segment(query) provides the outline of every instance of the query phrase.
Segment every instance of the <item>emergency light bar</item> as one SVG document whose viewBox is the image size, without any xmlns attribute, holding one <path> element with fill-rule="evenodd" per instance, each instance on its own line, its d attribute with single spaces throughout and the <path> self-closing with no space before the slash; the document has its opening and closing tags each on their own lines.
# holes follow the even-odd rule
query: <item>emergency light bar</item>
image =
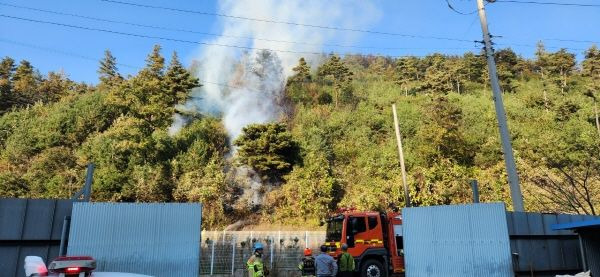
<svg viewBox="0 0 600 277">
<path fill-rule="evenodd" d="M 59 257 L 50 263 L 48 267 L 49 272 L 53 273 L 57 273 L 76 274 L 84 272 L 89 272 L 93 271 L 96 267 L 96 261 L 92 257 L 88 256 L 66 256 L 64 257 Z"/>
</svg>

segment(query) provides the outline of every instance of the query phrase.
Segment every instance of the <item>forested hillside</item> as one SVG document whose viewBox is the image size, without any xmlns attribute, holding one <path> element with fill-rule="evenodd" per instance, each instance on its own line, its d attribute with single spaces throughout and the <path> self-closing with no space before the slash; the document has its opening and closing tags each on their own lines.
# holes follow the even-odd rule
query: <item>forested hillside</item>
<svg viewBox="0 0 600 277">
<path fill-rule="evenodd" d="M 481 201 L 503 201 L 511 205 L 484 56 L 477 53 L 466 53 L 460 57 L 434 54 L 424 57 L 395 58 L 357 55 L 325 55 L 322 64 L 309 65 L 301 58 L 285 87 L 285 98 L 278 101 L 284 108 L 279 123 L 247 126 L 239 138 L 231 140 L 217 115 L 210 115 L 177 108 L 190 99 L 190 93 L 203 85 L 173 55 L 167 63 L 157 45 L 146 59 L 147 65 L 134 76 L 120 76 L 116 60 L 108 51 L 98 70 L 100 82 L 96 85 L 81 84 L 68 79 L 68 73 L 52 72 L 42 75 L 29 62 L 3 58 L 0 69 L 0 197 L 68 198 L 83 185 L 86 163 L 96 163 L 92 197 L 94 201 L 188 201 L 205 203 L 204 223 L 207 228 L 218 228 L 243 219 L 253 218 L 262 223 L 305 224 L 317 226 L 320 218 L 340 207 L 387 210 L 403 206 L 402 184 L 394 132 L 391 104 L 397 105 L 413 205 L 419 206 L 471 202 L 470 179 L 479 180 Z M 540 43 L 535 59 L 524 59 L 509 49 L 497 50 L 496 59 L 527 211 L 599 214 L 600 210 L 600 129 L 596 102 L 600 96 L 600 50 L 595 47 L 588 49 L 580 63 L 567 50 L 547 51 Z M 169 132 L 174 113 L 184 120 L 184 127 L 177 132 Z M 249 189 L 257 189 L 261 199 L 244 200 Z"/>
</svg>

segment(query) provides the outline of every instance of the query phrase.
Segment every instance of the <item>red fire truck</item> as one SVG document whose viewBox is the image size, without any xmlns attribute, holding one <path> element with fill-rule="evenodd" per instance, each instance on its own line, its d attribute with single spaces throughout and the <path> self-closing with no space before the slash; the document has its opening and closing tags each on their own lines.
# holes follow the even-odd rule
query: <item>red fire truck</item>
<svg viewBox="0 0 600 277">
<path fill-rule="evenodd" d="M 356 268 L 361 277 L 384 277 L 390 275 L 404 275 L 404 260 L 402 230 L 402 220 L 399 213 L 368 212 L 359 212 L 351 210 L 344 210 L 339 213 L 327 219 L 326 241 L 324 245 L 328 246 L 330 255 L 337 259 L 341 254 L 341 245 L 345 242 L 348 246 L 348 252 L 354 257 Z"/>
</svg>

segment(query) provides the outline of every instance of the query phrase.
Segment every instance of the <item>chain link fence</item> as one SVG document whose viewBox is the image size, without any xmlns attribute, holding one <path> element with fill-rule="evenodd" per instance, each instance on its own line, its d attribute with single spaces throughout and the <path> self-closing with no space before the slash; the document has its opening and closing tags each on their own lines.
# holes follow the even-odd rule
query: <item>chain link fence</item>
<svg viewBox="0 0 600 277">
<path fill-rule="evenodd" d="M 325 231 L 319 231 L 202 231 L 202 237 L 200 271 L 201 275 L 241 275 L 246 269 L 246 261 L 252 254 L 252 247 L 255 242 L 261 242 L 264 246 L 264 253 L 263 260 L 265 264 L 271 271 L 273 276 L 282 275 L 283 272 L 296 270 L 298 265 L 301 260 L 304 248 L 311 248 L 314 253 L 318 253 L 318 249 L 325 239 Z"/>
</svg>

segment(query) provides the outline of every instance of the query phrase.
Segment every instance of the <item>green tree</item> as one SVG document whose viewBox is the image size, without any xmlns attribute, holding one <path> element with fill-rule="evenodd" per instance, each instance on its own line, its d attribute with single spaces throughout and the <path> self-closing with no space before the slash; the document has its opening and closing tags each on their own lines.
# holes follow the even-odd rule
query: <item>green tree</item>
<svg viewBox="0 0 600 277">
<path fill-rule="evenodd" d="M 347 100 L 351 98 L 353 89 L 351 83 L 353 74 L 348 67 L 347 68 L 337 55 L 332 55 L 328 61 L 319 67 L 318 71 L 318 75 L 323 78 L 329 78 L 333 81 L 334 87 L 334 96 L 333 98 L 336 108 L 341 101 L 342 100 Z"/>
<path fill-rule="evenodd" d="M 186 172 L 180 177 L 176 188 L 173 193 L 174 199 L 178 201 L 191 202 L 198 202 L 203 204 L 203 222 L 207 228 L 213 228 L 222 227 L 227 221 L 225 210 L 226 201 L 229 191 L 224 172 L 223 173 L 224 166 L 223 162 L 219 156 L 215 156 L 210 158 L 207 164 L 200 169 Z"/>
<path fill-rule="evenodd" d="M 402 89 L 407 93 L 409 89 L 409 84 L 414 81 L 418 80 L 419 77 L 418 58 L 414 57 L 402 57 L 397 60 L 395 69 L 394 80 L 395 83 L 401 86 Z"/>
<path fill-rule="evenodd" d="M 297 66 L 292 69 L 294 73 L 294 75 L 288 79 L 288 83 L 301 82 L 299 83 L 309 82 L 313 79 L 310 73 L 310 67 L 307 63 L 303 57 L 301 57 Z"/>
<path fill-rule="evenodd" d="M 425 58 L 425 61 L 428 65 L 421 88 L 431 93 L 447 93 L 453 90 L 452 78 L 445 56 L 441 54 L 433 54 Z"/>
<path fill-rule="evenodd" d="M 310 152 L 303 159 L 304 162 L 302 166 L 296 166 L 286 178 L 286 183 L 279 189 L 270 194 L 267 198 L 267 207 L 272 207 L 265 210 L 265 216 L 276 222 L 294 221 L 298 223 L 298 218 L 316 227 L 319 222 L 319 220 L 325 218 L 330 210 L 335 208 L 334 194 L 335 180 L 329 168 L 328 161 L 322 153 Z"/>
<path fill-rule="evenodd" d="M 238 147 L 237 152 L 237 159 L 239 163 L 247 165 L 253 169 L 265 180 L 277 181 L 281 180 L 281 177 L 291 171 L 294 164 L 298 162 L 299 148 L 297 144 L 292 138 L 291 134 L 286 129 L 286 125 L 279 123 L 271 123 L 267 124 L 252 124 L 243 128 L 243 133 L 234 141 L 234 145 Z"/>
<path fill-rule="evenodd" d="M 175 111 L 174 105 L 177 103 L 177 97 L 171 89 L 177 89 L 173 83 L 165 82 L 164 69 L 164 59 L 160 54 L 161 47 L 156 45 L 146 60 L 148 64 L 136 76 L 118 86 L 110 90 L 110 95 L 109 100 L 111 104 L 119 107 L 127 114 L 146 121 L 154 128 L 159 129 L 164 128 L 171 124 L 172 116 Z M 185 88 L 190 84 L 187 83 L 178 88 Z"/>
<path fill-rule="evenodd" d="M 315 88 L 316 83 L 315 85 L 312 81 L 311 68 L 306 62 L 304 58 L 300 58 L 297 66 L 292 69 L 294 73 L 287 81 L 286 86 L 286 94 L 293 102 L 298 103 L 310 103 L 316 98 L 318 93 Z"/>
<path fill-rule="evenodd" d="M 586 87 L 593 95 L 598 95 L 600 92 L 600 49 L 598 49 L 596 45 L 592 45 L 589 49 L 585 51 L 585 57 L 582 63 L 582 72 L 583 76 L 589 77 L 591 81 Z"/>
<path fill-rule="evenodd" d="M 155 45 L 152 51 L 146 59 L 146 67 L 139 74 L 148 79 L 162 79 L 164 75 L 165 61 L 164 57 L 160 54 L 162 47 L 159 45 Z"/>
<path fill-rule="evenodd" d="M 119 83 L 124 79 L 118 72 L 117 63 L 116 59 L 108 49 L 104 53 L 104 58 L 100 61 L 100 65 L 97 72 L 99 76 L 100 84 L 101 86 L 110 87 Z"/>
<path fill-rule="evenodd" d="M 568 77 L 572 74 L 575 69 L 576 62 L 574 54 L 570 53 L 564 48 L 556 52 L 549 55 L 548 60 L 548 69 L 549 73 L 553 76 L 553 81 L 557 86 L 561 88 L 561 91 L 563 94 L 568 87 Z"/>
<path fill-rule="evenodd" d="M 417 135 L 423 142 L 419 150 L 420 155 L 424 158 L 426 163 L 432 163 L 436 161 L 448 159 L 455 163 L 469 166 L 473 164 L 474 153 L 476 152 L 476 148 L 467 141 L 464 132 L 464 126 L 463 113 L 461 107 L 454 101 L 445 96 L 434 97 L 433 102 L 427 105 L 426 114 L 426 124 L 427 128 L 423 128 L 418 131 Z"/>
<path fill-rule="evenodd" d="M 41 78 L 40 74 L 34 70 L 33 66 L 26 60 L 22 60 L 17 68 L 13 77 L 13 97 L 14 101 L 17 105 L 22 106 L 32 104 L 38 100 L 37 90 L 40 82 Z"/>
<path fill-rule="evenodd" d="M 19 198 L 24 197 L 29 197 L 29 187 L 27 182 L 23 179 L 13 172 L 7 171 L 2 171 L 0 174 L 0 195 L 3 197 Z"/>
<path fill-rule="evenodd" d="M 457 58 L 451 58 L 446 60 L 446 66 L 448 69 L 450 75 L 452 87 L 456 89 L 456 92 L 460 94 L 464 89 L 464 85 L 468 78 L 468 72 L 464 66 L 461 60 Z"/>
<path fill-rule="evenodd" d="M 594 45 L 585 52 L 585 58 L 582 64 L 582 74 L 590 79 L 586 86 L 586 95 L 590 96 L 593 100 L 595 121 L 596 128 L 599 136 L 600 134 L 600 121 L 598 109 L 597 105 L 598 97 L 600 97 L 600 50 Z"/>
<path fill-rule="evenodd" d="M 49 72 L 47 78 L 43 79 L 39 85 L 38 90 L 38 94 L 39 100 L 43 102 L 43 103 L 56 102 L 69 93 L 69 91 L 73 89 L 75 85 L 74 81 L 69 80 L 63 72 Z"/>
<path fill-rule="evenodd" d="M 178 104 L 182 104 L 188 99 L 190 91 L 195 88 L 200 87 L 199 79 L 192 76 L 190 72 L 184 68 L 182 64 L 179 62 L 178 57 L 176 52 L 173 52 L 170 63 L 165 74 L 165 80 L 166 86 L 168 90 L 170 100 L 168 104 L 173 105 Z"/>
<path fill-rule="evenodd" d="M 9 109 L 12 105 L 12 88 L 13 84 L 12 83 L 13 75 L 15 71 L 15 64 L 13 59 L 9 57 L 4 57 L 0 63 L 0 115 Z"/>
<path fill-rule="evenodd" d="M 484 83 L 487 78 L 485 70 L 487 66 L 485 56 L 481 54 L 477 55 L 471 52 L 466 52 L 463 56 L 461 60 L 465 70 L 466 75 L 469 80 L 473 82 L 480 83 Z"/>
<path fill-rule="evenodd" d="M 508 48 L 497 51 L 494 55 L 497 67 L 497 72 L 501 88 L 505 92 L 514 92 L 515 86 L 513 82 L 517 73 L 517 66 L 519 58 L 513 50 Z"/>
</svg>

